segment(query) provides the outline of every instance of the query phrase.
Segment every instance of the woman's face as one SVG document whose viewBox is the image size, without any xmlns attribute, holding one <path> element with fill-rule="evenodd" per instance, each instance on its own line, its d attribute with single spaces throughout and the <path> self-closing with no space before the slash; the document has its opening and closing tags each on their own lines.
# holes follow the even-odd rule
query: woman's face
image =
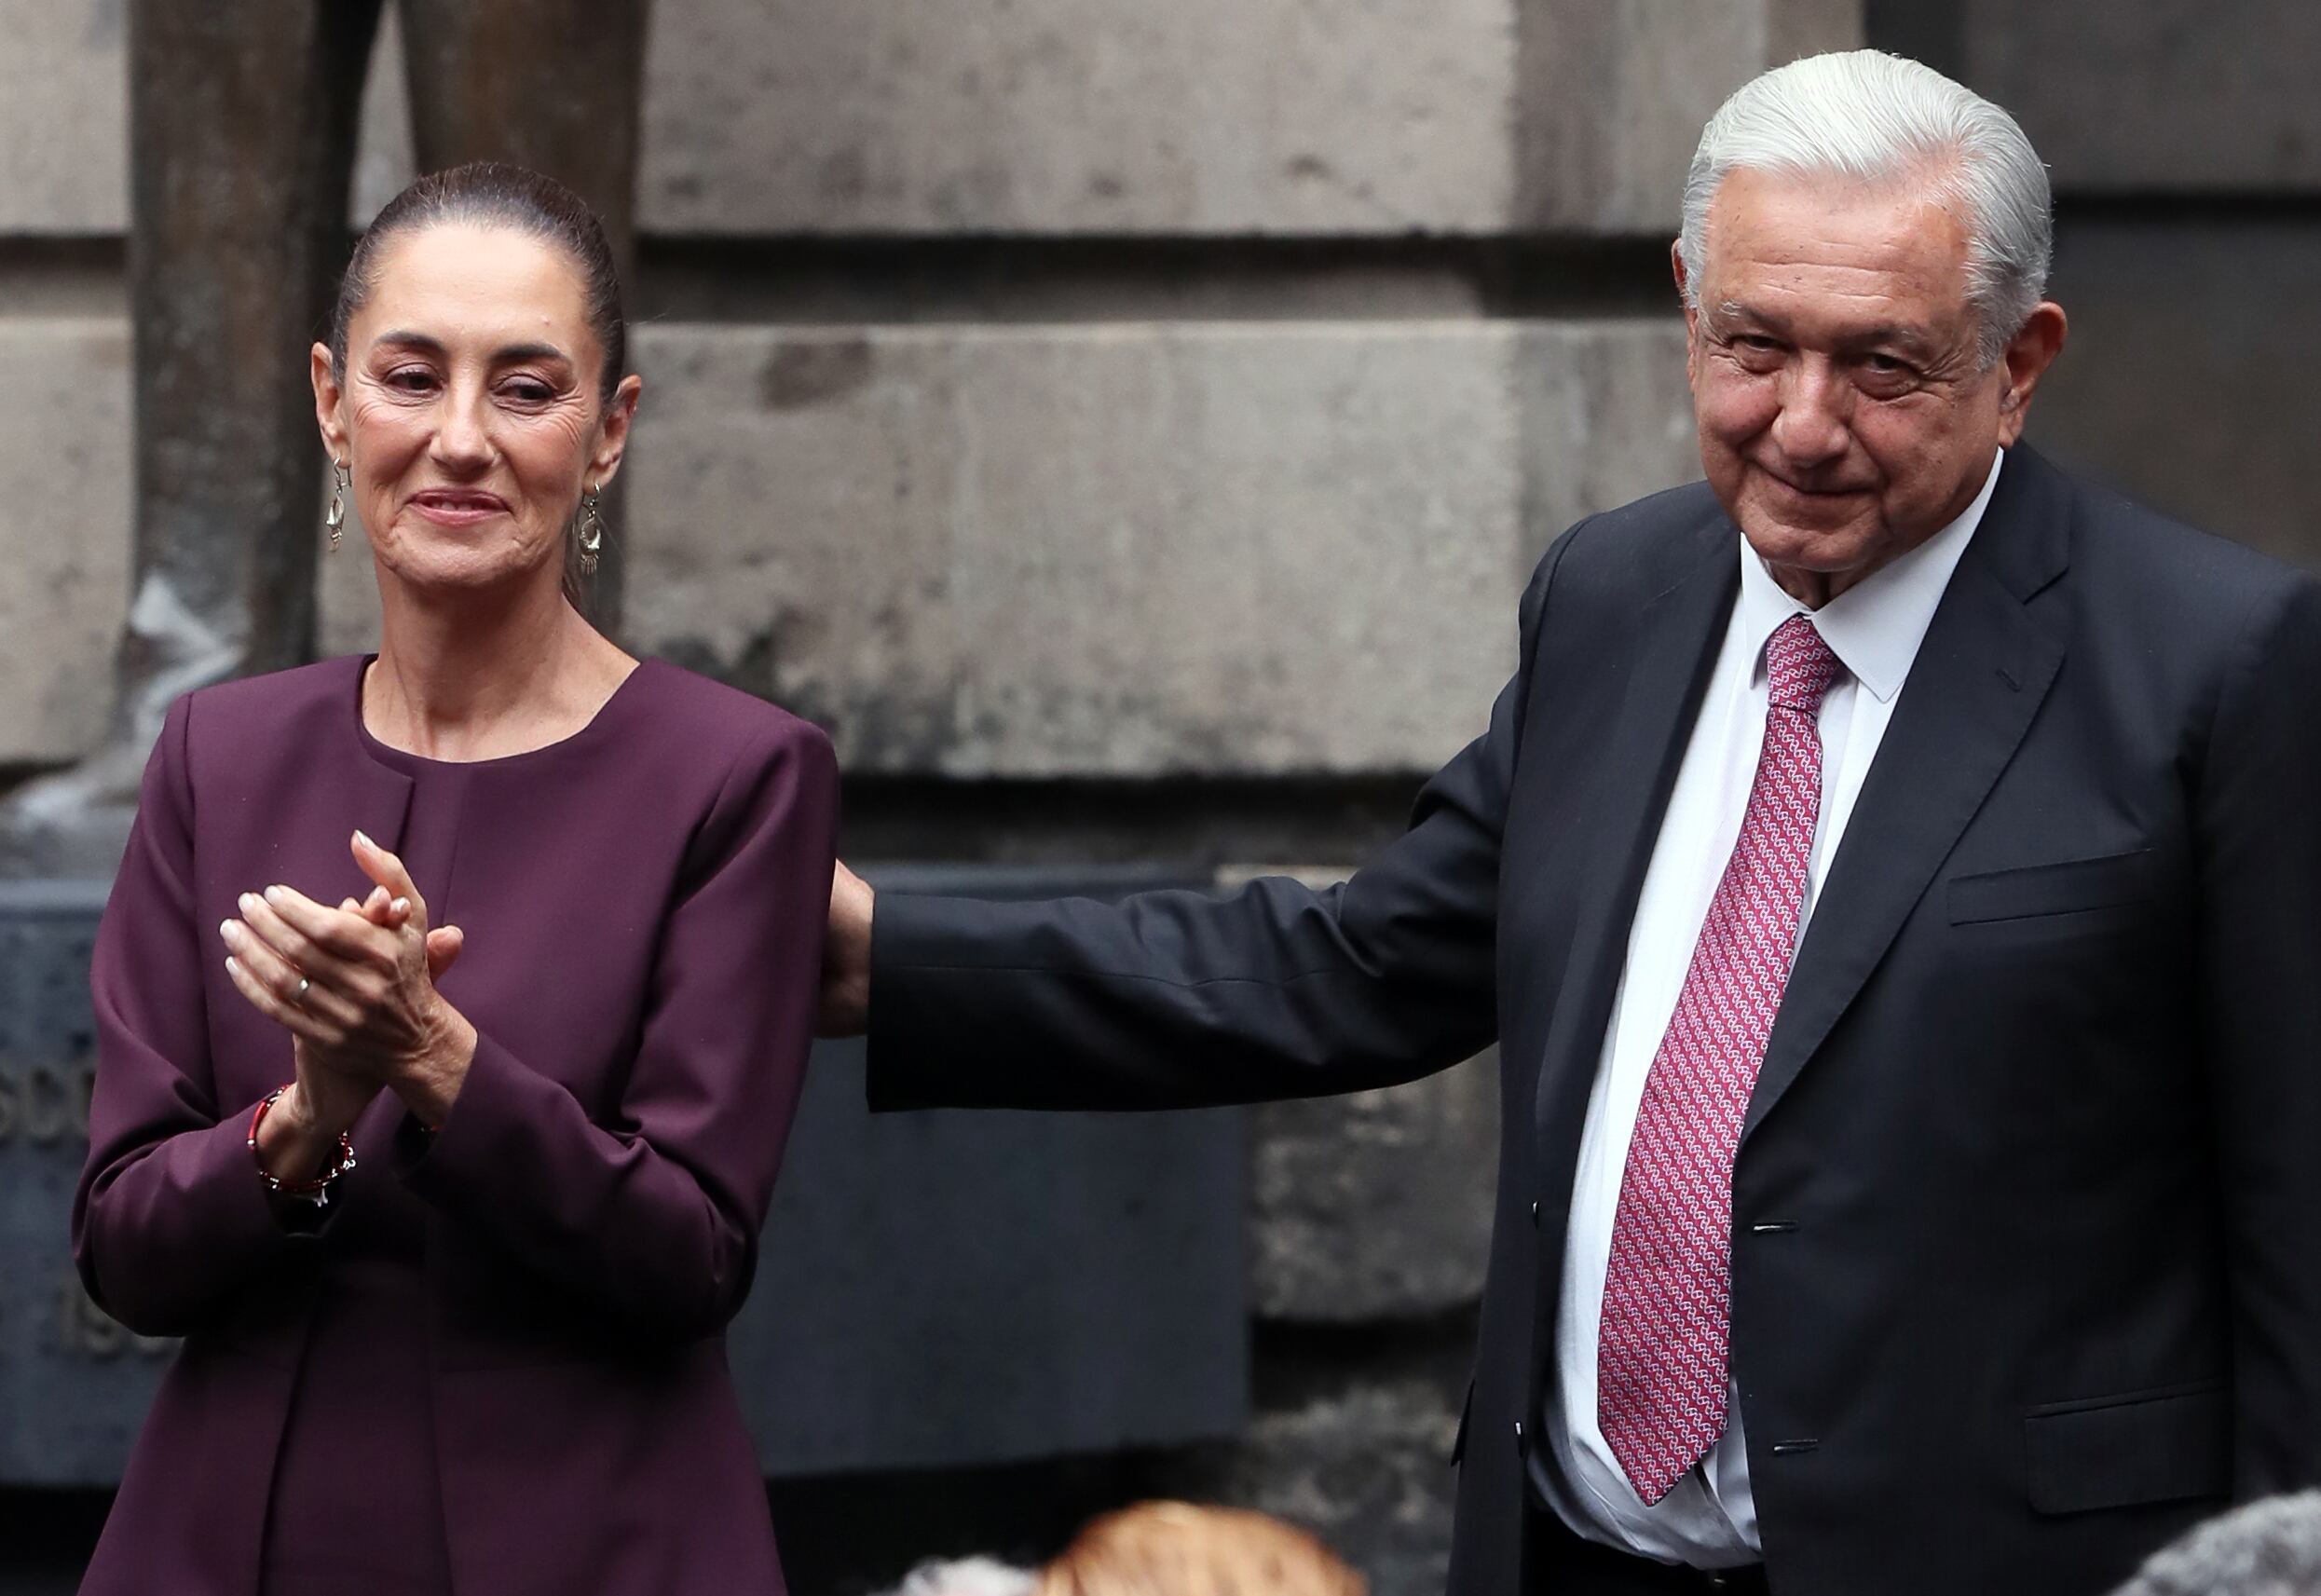
<svg viewBox="0 0 2321 1596">
<path fill-rule="evenodd" d="M 334 458 L 348 462 L 353 498 L 383 573 L 422 590 L 478 590 L 528 582 L 561 583 L 567 532 L 584 489 L 601 489 L 618 468 L 640 382 L 625 377 L 609 405 L 600 400 L 601 345 L 588 324 L 580 271 L 561 250 L 517 228 L 446 221 L 387 241 L 377 259 L 370 296 L 349 325 L 343 383 L 332 374 L 328 348 L 317 344 L 310 358 L 321 428 Z"/>
</svg>

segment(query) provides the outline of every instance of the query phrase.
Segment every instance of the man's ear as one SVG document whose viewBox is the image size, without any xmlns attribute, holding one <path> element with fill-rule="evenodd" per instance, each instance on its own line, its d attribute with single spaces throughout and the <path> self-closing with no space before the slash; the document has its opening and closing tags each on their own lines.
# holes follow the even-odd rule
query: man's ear
<svg viewBox="0 0 2321 1596">
<path fill-rule="evenodd" d="M 1697 339 L 1699 313 L 1679 239 L 1672 243 L 1670 252 L 1672 274 L 1686 328 L 1686 368 L 1688 384 L 1697 384 L 1698 375 Z"/>
<path fill-rule="evenodd" d="M 2068 334 L 2068 318 L 2060 306 L 2046 300 L 2035 307 L 2000 359 L 2004 386 L 1999 398 L 2000 444 L 2011 445 L 2020 438 L 2037 385 L 2061 351 Z"/>
</svg>

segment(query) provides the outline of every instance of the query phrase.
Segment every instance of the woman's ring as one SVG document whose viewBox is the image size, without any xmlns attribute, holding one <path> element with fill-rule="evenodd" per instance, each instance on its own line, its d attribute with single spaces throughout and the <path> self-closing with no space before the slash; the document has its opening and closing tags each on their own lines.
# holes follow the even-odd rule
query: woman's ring
<svg viewBox="0 0 2321 1596">
<path fill-rule="evenodd" d="M 303 1004 L 310 987 L 310 981 L 302 975 L 296 985 L 292 995 L 292 1002 Z"/>
</svg>

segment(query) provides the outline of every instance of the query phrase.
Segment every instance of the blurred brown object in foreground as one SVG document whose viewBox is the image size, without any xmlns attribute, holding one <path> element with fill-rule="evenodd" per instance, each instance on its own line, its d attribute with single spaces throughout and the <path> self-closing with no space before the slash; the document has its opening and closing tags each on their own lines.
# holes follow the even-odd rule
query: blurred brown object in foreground
<svg viewBox="0 0 2321 1596">
<path fill-rule="evenodd" d="M 1099 1518 L 1040 1573 L 1035 1596 L 1367 1596 L 1367 1581 L 1312 1535 L 1257 1512 L 1156 1500 Z"/>
</svg>

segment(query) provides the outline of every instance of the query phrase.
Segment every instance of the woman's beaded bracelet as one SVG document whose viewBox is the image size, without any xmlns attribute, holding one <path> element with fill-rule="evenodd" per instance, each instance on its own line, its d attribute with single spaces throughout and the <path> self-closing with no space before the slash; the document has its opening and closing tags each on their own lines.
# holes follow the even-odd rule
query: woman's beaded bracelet
<svg viewBox="0 0 2321 1596">
<path fill-rule="evenodd" d="M 321 1207 L 328 1204 L 330 1188 L 343 1175 L 354 1169 L 357 1163 L 349 1133 L 342 1131 L 337 1137 L 334 1157 L 319 1175 L 305 1180 L 286 1180 L 267 1171 L 259 1150 L 259 1129 L 267 1113 L 291 1085 L 286 1084 L 269 1093 L 257 1104 L 249 1125 L 248 1144 L 266 1189 L 269 1194 Z"/>
</svg>

